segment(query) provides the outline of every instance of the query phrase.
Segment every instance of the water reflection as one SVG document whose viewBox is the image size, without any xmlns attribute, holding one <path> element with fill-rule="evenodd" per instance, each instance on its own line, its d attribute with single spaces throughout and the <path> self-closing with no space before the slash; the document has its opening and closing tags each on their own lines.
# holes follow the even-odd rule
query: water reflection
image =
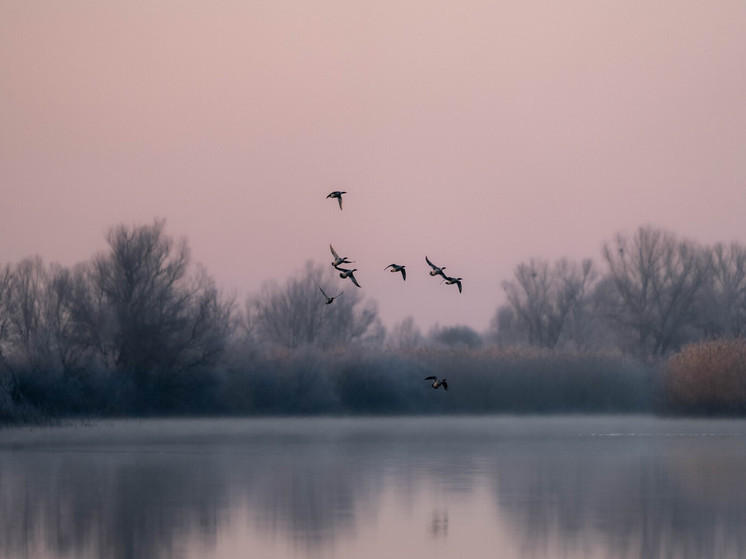
<svg viewBox="0 0 746 559">
<path fill-rule="evenodd" d="M 373 557 L 455 556 L 467 551 L 474 557 L 746 557 L 746 484 L 741 483 L 746 466 L 745 424 L 741 422 L 675 422 L 648 418 L 518 419 L 503 418 L 415 419 L 353 420 L 349 419 L 125 422 L 47 430 L 0 432 L 0 557 L 239 557 L 267 555 L 278 557 L 330 556 Z"/>
<path fill-rule="evenodd" d="M 725 433 L 710 433 L 712 425 L 703 422 L 698 426 L 709 430 L 705 436 L 688 431 L 687 435 L 663 432 L 583 439 L 562 448 L 551 443 L 540 445 L 522 445 L 509 457 L 501 456 L 495 463 L 496 501 L 507 514 L 503 516 L 523 542 L 525 556 L 544 556 L 547 549 L 562 547 L 568 556 L 583 556 L 587 550 L 602 547 L 606 557 L 744 557 L 746 538 L 743 531 L 746 520 L 746 492 L 741 481 L 746 467 L 746 450 L 743 437 Z M 738 421 L 727 427 L 740 429 L 743 425 Z"/>
<path fill-rule="evenodd" d="M 433 537 L 443 537 L 447 536 L 448 530 L 448 510 L 433 510 L 432 519 L 430 530 Z"/>
</svg>

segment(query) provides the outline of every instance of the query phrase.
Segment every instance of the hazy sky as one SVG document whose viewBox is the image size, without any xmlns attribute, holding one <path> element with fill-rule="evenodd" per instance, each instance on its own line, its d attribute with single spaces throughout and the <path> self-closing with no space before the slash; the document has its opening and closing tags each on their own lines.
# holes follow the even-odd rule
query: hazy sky
<svg viewBox="0 0 746 559">
<path fill-rule="evenodd" d="M 45 261 L 72 265 L 105 248 L 105 231 L 117 223 L 139 224 L 165 217 L 169 235 L 188 237 L 194 259 L 203 264 L 223 288 L 244 297 L 272 278 L 282 281 L 309 261 L 330 262 L 329 244 L 356 261 L 363 292 L 378 301 L 381 317 L 389 327 L 410 314 L 425 331 L 432 325 L 466 324 L 483 331 L 504 297 L 500 282 L 510 278 L 516 265 L 530 258 L 592 257 L 600 264 L 600 244 L 618 232 L 651 223 L 700 242 L 746 240 L 746 2 L 739 0 L 598 1 L 407 0 L 223 0 L 211 1 L 1 0 L 0 5 L 0 264 L 39 253 Z M 464 280 L 464 294 L 428 276 L 424 255 Z M 337 188 L 348 191 L 343 212 L 325 195 Z M 407 264 L 408 280 L 382 270 L 391 262 Z M 355 289 L 346 279 L 330 288 Z"/>
</svg>

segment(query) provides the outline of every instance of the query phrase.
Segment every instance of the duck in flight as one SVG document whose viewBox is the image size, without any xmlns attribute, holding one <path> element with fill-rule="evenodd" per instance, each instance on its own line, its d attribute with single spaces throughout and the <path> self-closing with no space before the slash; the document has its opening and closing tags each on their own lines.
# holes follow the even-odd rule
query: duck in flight
<svg viewBox="0 0 746 559">
<path fill-rule="evenodd" d="M 358 270 L 353 268 L 352 270 L 341 268 L 337 268 L 340 272 L 339 277 L 343 279 L 348 278 L 358 287 L 361 287 L 354 276 L 353 272 Z"/>
<path fill-rule="evenodd" d="M 392 273 L 401 272 L 402 276 L 402 278 L 405 282 L 406 278 L 406 274 L 405 265 L 398 265 L 394 263 L 391 264 L 384 268 L 384 270 L 390 268 Z"/>
<path fill-rule="evenodd" d="M 424 380 L 431 380 L 433 381 L 432 385 L 431 385 L 433 389 L 437 389 L 441 384 L 446 391 L 448 388 L 447 382 L 445 378 L 441 379 L 440 379 L 436 376 L 429 376 L 424 378 L 426 379 Z"/>
<path fill-rule="evenodd" d="M 338 269 L 341 264 L 350 263 L 354 263 L 346 257 L 340 257 L 333 247 L 330 242 L 330 249 L 334 259 L 333 263 L 332 261 L 332 266 Z"/>
<path fill-rule="evenodd" d="M 319 288 L 321 292 L 325 298 L 325 304 L 327 305 L 331 304 L 334 300 L 343 294 L 343 292 L 340 292 L 337 296 L 331 297 L 329 297 L 323 289 L 319 286 Z"/>
<path fill-rule="evenodd" d="M 338 190 L 330 193 L 325 197 L 334 199 L 335 197 L 338 201 L 340 210 L 342 210 L 342 195 L 347 193 L 345 192 L 347 191 L 338 191 Z"/>
<path fill-rule="evenodd" d="M 456 284 L 460 294 L 462 291 L 462 285 L 461 281 L 462 279 L 461 277 L 457 278 L 450 277 L 446 275 L 444 280 L 447 285 L 449 285 Z"/>
<path fill-rule="evenodd" d="M 436 276 L 439 275 L 443 277 L 443 278 L 447 278 L 443 271 L 447 268 L 445 267 L 439 267 L 435 265 L 431 262 L 427 256 L 425 257 L 427 264 L 433 269 L 428 273 L 432 276 Z"/>
</svg>

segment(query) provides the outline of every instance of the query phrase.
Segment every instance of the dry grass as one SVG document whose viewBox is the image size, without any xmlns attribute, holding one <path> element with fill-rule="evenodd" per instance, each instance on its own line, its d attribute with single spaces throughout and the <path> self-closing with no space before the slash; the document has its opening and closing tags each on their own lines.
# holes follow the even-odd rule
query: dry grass
<svg viewBox="0 0 746 559">
<path fill-rule="evenodd" d="M 734 340 L 719 340 L 689 345 L 668 360 L 665 369 L 664 387 L 669 405 L 674 411 L 698 413 L 725 414 L 742 414 L 746 412 L 746 340 L 736 339 Z"/>
</svg>

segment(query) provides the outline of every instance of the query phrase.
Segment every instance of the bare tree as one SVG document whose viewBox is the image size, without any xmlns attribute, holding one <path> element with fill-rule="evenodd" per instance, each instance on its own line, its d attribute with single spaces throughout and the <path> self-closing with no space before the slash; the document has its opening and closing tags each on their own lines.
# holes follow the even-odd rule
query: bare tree
<svg viewBox="0 0 746 559">
<path fill-rule="evenodd" d="M 592 294 L 597 284 L 599 276 L 594 262 L 590 259 L 585 259 L 578 263 L 562 259 L 555 264 L 555 272 L 558 283 L 558 298 L 564 302 L 561 306 L 569 307 L 568 316 L 564 323 L 564 328 L 560 335 L 560 341 L 573 348 L 584 350 L 599 344 L 598 326 L 592 302 Z"/>
<path fill-rule="evenodd" d="M 79 364 L 81 349 L 76 335 L 72 309 L 73 301 L 73 289 L 72 276 L 69 270 L 56 264 L 45 265 L 39 257 L 25 259 L 12 267 L 8 267 L 5 274 L 6 292 L 3 303 L 3 323 L 0 327 L 4 333 L 3 337 L 6 347 L 3 355 L 7 354 L 16 365 L 38 371 L 51 372 L 69 372 Z"/>
<path fill-rule="evenodd" d="M 413 317 L 409 316 L 393 326 L 388 336 L 388 345 L 397 349 L 402 349 L 415 348 L 421 346 L 423 342 L 423 337 L 420 330 L 414 321 Z"/>
<path fill-rule="evenodd" d="M 327 347 L 373 338 L 381 338 L 382 330 L 375 303 L 363 301 L 363 297 L 351 283 L 342 283 L 328 267 L 309 261 L 303 270 L 282 285 L 274 281 L 266 283 L 258 294 L 247 300 L 247 322 L 251 330 L 258 339 L 269 344 L 293 349 L 305 345 L 316 345 Z M 318 287 L 323 287 L 333 296 L 343 290 L 345 292 L 328 305 Z"/>
<path fill-rule="evenodd" d="M 734 241 L 728 245 L 717 243 L 708 250 L 710 271 L 703 285 L 698 302 L 698 311 L 700 326 L 706 338 L 727 337 L 737 338 L 742 336 L 746 329 L 746 247 Z"/>
<path fill-rule="evenodd" d="M 10 313 L 9 311 L 11 283 L 11 271 L 9 265 L 5 265 L 0 271 L 0 366 L 6 366 L 5 358 L 5 354 L 8 348 L 9 341 L 9 332 L 10 322 L 9 317 Z"/>
<path fill-rule="evenodd" d="M 43 317 L 42 308 L 42 293 L 44 289 L 45 277 L 45 270 L 40 257 L 25 259 L 13 267 L 10 277 L 8 304 L 6 308 L 15 360 L 27 363 L 36 358 L 36 343 Z"/>
<path fill-rule="evenodd" d="M 190 303 L 185 310 L 185 322 L 187 327 L 180 331 L 173 339 L 174 360 L 178 360 L 183 368 L 191 368 L 214 364 L 221 356 L 228 340 L 235 330 L 234 302 L 233 298 L 225 299 L 205 269 L 200 266 L 195 274 L 191 277 L 187 288 L 191 294 Z"/>
<path fill-rule="evenodd" d="M 106 370 L 115 370 L 119 329 L 114 308 L 105 294 L 95 267 L 95 260 L 77 265 L 71 273 L 72 279 L 72 304 L 71 309 L 76 332 L 76 338 L 80 347 L 95 368 Z"/>
<path fill-rule="evenodd" d="M 514 273 L 514 280 L 502 282 L 508 301 L 507 306 L 510 310 L 499 308 L 492 327 L 510 327 L 512 333 L 505 332 L 503 337 L 498 331 L 497 337 L 516 338 L 519 331 L 529 345 L 540 347 L 553 348 L 560 342 L 580 345 L 584 344 L 584 335 L 589 317 L 587 294 L 597 276 L 592 261 L 588 259 L 579 264 L 563 259 L 559 260 L 552 266 L 545 262 L 532 259 L 529 263 L 520 263 Z"/>
<path fill-rule="evenodd" d="M 528 343 L 526 334 L 521 327 L 515 311 L 510 304 L 504 304 L 499 306 L 490 323 L 488 338 L 492 344 L 493 343 L 499 347 L 512 347 L 526 345 Z"/>
<path fill-rule="evenodd" d="M 201 270 L 194 276 L 189 276 L 190 256 L 186 240 L 175 241 L 164 233 L 164 220 L 157 220 L 151 225 L 131 227 L 121 225 L 110 230 L 107 236 L 109 252 L 95 257 L 85 273 L 89 282 L 89 291 L 78 296 L 80 319 L 87 327 L 90 345 L 104 352 L 104 359 L 112 363 L 120 370 L 131 374 L 137 387 L 141 390 L 155 376 L 179 373 L 195 367 L 205 367 L 215 363 L 227 340 L 231 326 L 232 301 L 223 301 L 212 280 Z M 112 321 L 108 327 L 101 323 L 108 320 Z"/>
<path fill-rule="evenodd" d="M 86 347 L 81 342 L 78 326 L 76 322 L 74 308 L 75 276 L 69 269 L 56 264 L 52 264 L 47 268 L 42 301 L 43 325 L 41 329 L 43 343 L 46 343 L 49 354 L 49 360 L 59 365 L 65 373 L 70 373 L 82 366 Z"/>
<path fill-rule="evenodd" d="M 673 234 L 648 226 L 639 228 L 631 238 L 621 233 L 616 236 L 613 242 L 603 244 L 603 256 L 608 266 L 610 282 L 614 289 L 609 291 L 603 306 L 606 317 L 617 326 L 620 333 L 632 335 L 638 350 L 645 354 L 662 355 L 685 342 L 687 329 L 693 327 L 696 322 L 695 305 L 696 298 L 709 272 L 709 263 L 703 250 L 692 242 L 677 240 Z"/>
<path fill-rule="evenodd" d="M 66 302 L 62 293 L 59 302 L 52 299 L 57 294 L 52 285 L 52 273 L 38 256 L 23 260 L 11 269 L 9 280 L 9 295 L 6 308 L 11 344 L 10 356 L 15 365 L 45 371 L 57 369 L 59 364 L 54 359 L 57 342 L 55 328 L 62 325 L 63 319 L 55 320 L 53 313 L 57 311 L 61 312 Z M 58 268 L 57 273 L 62 273 Z"/>
</svg>

